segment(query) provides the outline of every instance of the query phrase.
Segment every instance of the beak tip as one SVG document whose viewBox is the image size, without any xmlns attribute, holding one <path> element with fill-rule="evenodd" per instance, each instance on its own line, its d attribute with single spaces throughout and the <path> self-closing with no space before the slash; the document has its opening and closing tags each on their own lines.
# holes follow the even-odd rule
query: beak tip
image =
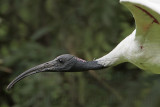
<svg viewBox="0 0 160 107">
<path fill-rule="evenodd" d="M 9 85 L 8 85 L 6 88 L 7 92 L 8 91 L 13 87 Z"/>
</svg>

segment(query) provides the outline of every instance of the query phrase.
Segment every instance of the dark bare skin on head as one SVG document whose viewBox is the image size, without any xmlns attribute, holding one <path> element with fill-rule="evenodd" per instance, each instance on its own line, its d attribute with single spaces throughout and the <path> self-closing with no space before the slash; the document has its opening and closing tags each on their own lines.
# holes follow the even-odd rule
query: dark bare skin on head
<svg viewBox="0 0 160 107">
<path fill-rule="evenodd" d="M 24 72 L 18 76 L 7 86 L 7 90 L 11 89 L 16 83 L 26 77 L 37 73 L 44 72 L 73 72 L 80 71 L 95 70 L 104 68 L 105 67 L 97 63 L 97 61 L 86 61 L 69 54 L 64 54 L 59 56 L 53 60 L 39 65 L 32 68 Z"/>
</svg>

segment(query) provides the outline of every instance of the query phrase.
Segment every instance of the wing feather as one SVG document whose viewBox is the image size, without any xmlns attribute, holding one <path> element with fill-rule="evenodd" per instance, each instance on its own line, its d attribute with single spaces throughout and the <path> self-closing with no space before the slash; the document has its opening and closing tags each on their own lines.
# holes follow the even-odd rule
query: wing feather
<svg viewBox="0 0 160 107">
<path fill-rule="evenodd" d="M 126 6 L 130 10 L 132 14 L 135 19 L 136 25 L 136 39 L 138 39 L 142 41 L 146 40 L 152 42 L 160 42 L 160 2 L 156 0 L 150 1 L 152 0 L 120 0 L 120 2 Z"/>
</svg>

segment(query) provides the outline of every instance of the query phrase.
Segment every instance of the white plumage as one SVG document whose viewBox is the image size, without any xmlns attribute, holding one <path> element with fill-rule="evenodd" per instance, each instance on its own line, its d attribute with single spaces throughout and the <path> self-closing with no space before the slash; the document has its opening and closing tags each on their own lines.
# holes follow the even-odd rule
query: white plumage
<svg viewBox="0 0 160 107">
<path fill-rule="evenodd" d="M 103 65 L 106 66 L 110 66 L 120 64 L 118 63 L 128 62 L 132 63 L 140 68 L 144 70 L 153 72 L 154 73 L 160 73 L 160 0 L 120 0 L 120 2 L 128 8 L 131 12 L 134 18 L 135 18 L 136 28 L 131 34 L 127 37 L 114 49 L 110 53 L 106 55 L 101 58 L 97 59 L 98 63 Z"/>
</svg>

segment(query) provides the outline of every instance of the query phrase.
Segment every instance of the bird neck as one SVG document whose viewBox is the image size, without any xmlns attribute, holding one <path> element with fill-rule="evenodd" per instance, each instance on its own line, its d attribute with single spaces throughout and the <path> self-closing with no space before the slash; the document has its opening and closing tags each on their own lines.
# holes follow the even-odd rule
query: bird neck
<svg viewBox="0 0 160 107">
<path fill-rule="evenodd" d="M 133 34 L 127 37 L 120 43 L 108 54 L 100 58 L 93 61 L 87 61 L 79 60 L 79 58 L 75 66 L 74 65 L 74 69 L 79 71 L 80 70 L 95 70 L 104 68 L 117 65 L 118 64 L 125 62 L 127 62 L 126 56 L 127 56 L 129 45 L 133 40 L 135 32 L 134 30 Z"/>
<path fill-rule="evenodd" d="M 102 69 L 105 67 L 97 62 L 99 61 L 84 61 L 86 62 L 82 61 L 78 61 L 75 65 L 74 68 L 71 69 L 74 71 L 81 71 L 94 70 Z"/>
<path fill-rule="evenodd" d="M 122 58 L 115 53 L 116 54 L 112 54 L 112 52 L 96 60 L 98 63 L 99 64 L 103 65 L 104 67 L 108 67 L 117 65 L 123 62 L 126 62 L 122 60 L 124 59 Z"/>
<path fill-rule="evenodd" d="M 133 39 L 131 38 L 133 37 L 129 36 L 123 40 L 120 44 L 117 44 L 119 45 L 115 47 L 111 52 L 104 56 L 98 59 L 95 60 L 99 63 L 97 64 L 100 64 L 106 67 L 114 66 L 127 61 L 125 57 L 126 57 L 127 53 L 127 51 L 129 44 L 128 46 L 129 43 L 127 42 L 129 42 Z"/>
</svg>

